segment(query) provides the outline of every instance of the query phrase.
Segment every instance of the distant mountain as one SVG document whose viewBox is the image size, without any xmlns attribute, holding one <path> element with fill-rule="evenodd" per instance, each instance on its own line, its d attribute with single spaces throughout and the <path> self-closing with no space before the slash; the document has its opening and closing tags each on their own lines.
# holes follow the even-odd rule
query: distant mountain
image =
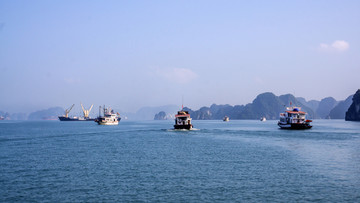
<svg viewBox="0 0 360 203">
<path fill-rule="evenodd" d="M 296 99 L 293 95 L 289 94 L 277 96 L 270 92 L 266 92 L 259 95 L 253 100 L 253 102 L 246 105 L 240 105 L 232 106 L 227 104 L 225 105 L 218 105 L 214 104 L 209 107 L 203 107 L 196 111 L 190 109 L 185 107 L 184 110 L 188 110 L 194 120 L 219 120 L 228 115 L 230 119 L 259 119 L 264 116 L 268 119 L 278 119 L 280 113 L 284 111 L 286 106 L 289 106 L 290 104 L 298 106 L 308 113 L 308 118 L 314 118 L 315 114 L 313 110 L 306 106 Z"/>
<path fill-rule="evenodd" d="M 267 93 L 263 93 L 259 95 L 254 99 L 252 103 L 246 105 L 241 113 L 240 112 L 239 118 L 242 119 L 259 119 L 264 116 L 268 119 L 275 119 L 279 117 L 279 113 L 284 110 L 284 106 L 285 104 L 276 96 L 272 93 L 268 92 Z"/>
<path fill-rule="evenodd" d="M 301 97 L 296 97 L 296 100 L 305 105 L 307 104 L 307 102 L 305 98 Z"/>
<path fill-rule="evenodd" d="M 238 115 L 239 115 L 242 110 L 244 109 L 244 105 L 240 105 L 232 106 L 228 104 L 224 105 L 219 105 L 213 104 L 209 107 L 203 107 L 196 111 L 194 111 L 188 107 L 184 107 L 184 110 L 189 112 L 194 120 L 217 120 L 222 119 L 226 116 L 228 116 L 234 119 L 239 119 Z"/>
<path fill-rule="evenodd" d="M 228 104 L 224 105 L 218 105 L 214 104 L 210 106 L 210 110 L 212 113 L 212 119 L 216 119 L 217 120 L 222 119 L 226 116 L 236 119 L 238 119 L 237 116 L 244 108 L 244 105 L 240 105 L 232 106 Z"/>
<path fill-rule="evenodd" d="M 333 97 L 328 97 L 321 100 L 318 107 L 316 111 L 318 117 L 319 116 L 321 118 L 328 118 L 328 116 L 330 112 L 338 103 Z"/>
<path fill-rule="evenodd" d="M 27 120 L 28 117 L 26 113 L 15 113 L 11 114 L 11 120 Z"/>
<path fill-rule="evenodd" d="M 315 113 L 318 108 L 320 103 L 320 101 L 314 100 L 306 101 L 304 98 L 300 97 L 295 98 L 301 103 L 306 106 L 310 108 L 311 108 Z"/>
<path fill-rule="evenodd" d="M 345 120 L 348 121 L 360 121 L 360 88 L 355 94 L 352 99 L 352 103 L 348 110 L 347 111 L 345 116 Z"/>
<path fill-rule="evenodd" d="M 155 114 L 154 119 L 155 120 L 167 120 L 172 119 L 174 118 L 174 114 L 168 114 L 164 111 L 161 111 L 157 114 Z"/>
<path fill-rule="evenodd" d="M 166 115 L 167 114 L 163 111 L 161 111 L 157 114 L 155 114 L 154 119 L 155 120 L 167 120 Z"/>
<path fill-rule="evenodd" d="M 139 109 L 136 113 L 132 113 L 120 112 L 121 115 L 128 116 L 126 117 L 130 120 L 153 120 L 155 115 L 161 111 L 163 111 L 168 115 L 175 115 L 178 110 L 180 110 L 179 106 L 173 105 L 164 105 L 166 106 L 148 107 L 144 107 Z"/>
<path fill-rule="evenodd" d="M 307 101 L 303 98 L 301 97 L 297 97 L 296 99 L 303 104 L 308 107 L 312 109 L 315 113 L 314 119 L 315 118 L 320 118 L 324 119 L 328 118 L 335 119 L 343 119 L 345 118 L 345 114 L 347 110 L 351 104 L 353 95 L 350 95 L 346 100 L 342 101 L 336 101 L 334 98 L 330 97 L 325 98 L 320 101 L 314 100 Z"/>
<path fill-rule="evenodd" d="M 57 120 L 59 115 L 63 115 L 64 113 L 64 109 L 60 107 L 52 107 L 54 108 L 45 109 L 47 110 L 42 110 L 34 112 L 29 115 L 28 120 Z"/>
<path fill-rule="evenodd" d="M 11 114 L 8 112 L 6 112 L 0 111 L 0 117 L 3 117 L 5 121 L 6 120 L 27 120 L 27 114 L 25 113 L 15 113 Z"/>
<path fill-rule="evenodd" d="M 348 110 L 352 103 L 352 99 L 354 95 L 350 95 L 346 100 L 342 101 L 341 101 L 331 110 L 329 114 L 329 118 L 334 119 L 345 119 L 345 115 L 347 110 Z"/>
<path fill-rule="evenodd" d="M 210 108 L 208 107 L 203 107 L 201 108 L 197 111 L 193 113 L 192 118 L 196 120 L 209 120 L 213 119 L 213 113 L 212 113 Z"/>
<path fill-rule="evenodd" d="M 315 110 L 305 104 L 304 104 L 292 95 L 290 94 L 285 94 L 287 95 L 283 95 L 279 96 L 280 100 L 285 104 L 283 105 L 289 106 L 291 101 L 292 105 L 294 105 L 298 107 L 301 107 L 302 110 L 308 113 L 308 117 L 311 118 L 315 118 L 316 116 Z M 311 100 L 314 101 L 316 100 Z"/>
</svg>

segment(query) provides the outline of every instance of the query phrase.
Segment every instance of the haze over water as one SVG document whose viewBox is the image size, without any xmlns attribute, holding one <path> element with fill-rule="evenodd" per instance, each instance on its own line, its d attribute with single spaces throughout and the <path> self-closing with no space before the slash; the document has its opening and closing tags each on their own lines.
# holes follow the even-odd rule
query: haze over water
<svg viewBox="0 0 360 203">
<path fill-rule="evenodd" d="M 275 121 L 232 121 L 228 122 L 216 121 L 194 121 L 195 131 L 177 131 L 171 130 L 174 121 L 121 122 L 118 126 L 99 126 L 92 122 L 27 121 L 21 122 L 4 121 L 0 123 L 0 202 L 44 202 L 136 202 L 140 201 L 153 202 L 286 202 L 360 202 L 360 167 L 360 125 L 356 122 L 347 122 L 339 120 L 316 120 L 312 129 L 299 131 L 279 130 Z"/>
</svg>

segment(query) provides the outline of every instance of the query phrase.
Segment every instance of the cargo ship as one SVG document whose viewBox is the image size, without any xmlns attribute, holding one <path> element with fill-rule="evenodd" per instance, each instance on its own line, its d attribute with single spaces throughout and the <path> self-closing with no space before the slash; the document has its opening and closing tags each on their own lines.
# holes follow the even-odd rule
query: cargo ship
<svg viewBox="0 0 360 203">
<path fill-rule="evenodd" d="M 60 121 L 95 121 L 95 118 L 92 118 L 78 117 L 75 116 L 71 117 L 60 116 L 58 117 Z"/>
<path fill-rule="evenodd" d="M 90 119 L 89 114 L 93 106 L 92 104 L 91 106 L 88 110 L 83 107 L 82 102 L 81 105 L 83 112 L 84 116 L 82 117 L 75 117 L 77 116 L 69 117 L 70 110 L 71 111 L 75 104 L 74 104 L 69 108 L 65 110 L 65 115 L 59 116 L 58 117 L 60 121 L 95 121 L 95 118 L 91 118 Z"/>
</svg>

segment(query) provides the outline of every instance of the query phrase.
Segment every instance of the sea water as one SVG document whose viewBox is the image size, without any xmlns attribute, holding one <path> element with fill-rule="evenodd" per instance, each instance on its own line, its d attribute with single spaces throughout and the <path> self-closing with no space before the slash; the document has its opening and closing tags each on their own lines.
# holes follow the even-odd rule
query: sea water
<svg viewBox="0 0 360 203">
<path fill-rule="evenodd" d="M 302 202 L 306 201 L 317 202 L 360 202 L 360 122 L 347 122 L 340 120 L 315 120 L 311 130 L 282 130 L 277 127 L 277 121 L 255 121 L 233 120 L 229 122 L 217 121 L 194 121 L 194 131 L 172 131 L 173 121 L 147 121 L 141 122 L 123 121 L 117 126 L 100 126 L 93 122 L 28 121 L 21 122 L 0 121 L 0 202 Z"/>
</svg>

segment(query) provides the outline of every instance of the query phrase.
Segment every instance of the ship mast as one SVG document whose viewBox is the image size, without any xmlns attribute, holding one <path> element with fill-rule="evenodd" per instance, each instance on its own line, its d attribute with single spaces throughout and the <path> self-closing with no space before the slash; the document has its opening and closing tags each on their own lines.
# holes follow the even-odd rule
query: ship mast
<svg viewBox="0 0 360 203">
<path fill-rule="evenodd" d="M 182 112 L 183 110 L 183 106 L 184 100 L 183 102 L 184 99 L 182 94 Z"/>
<path fill-rule="evenodd" d="M 84 108 L 81 102 L 81 106 L 84 114 L 85 119 L 86 118 L 90 117 L 89 116 L 89 114 L 93 106 L 93 103 L 91 106 L 89 109 L 89 110 L 84 109 Z"/>
<path fill-rule="evenodd" d="M 68 115 L 75 104 L 74 103 L 71 107 L 65 110 L 65 117 L 68 118 Z"/>
</svg>

